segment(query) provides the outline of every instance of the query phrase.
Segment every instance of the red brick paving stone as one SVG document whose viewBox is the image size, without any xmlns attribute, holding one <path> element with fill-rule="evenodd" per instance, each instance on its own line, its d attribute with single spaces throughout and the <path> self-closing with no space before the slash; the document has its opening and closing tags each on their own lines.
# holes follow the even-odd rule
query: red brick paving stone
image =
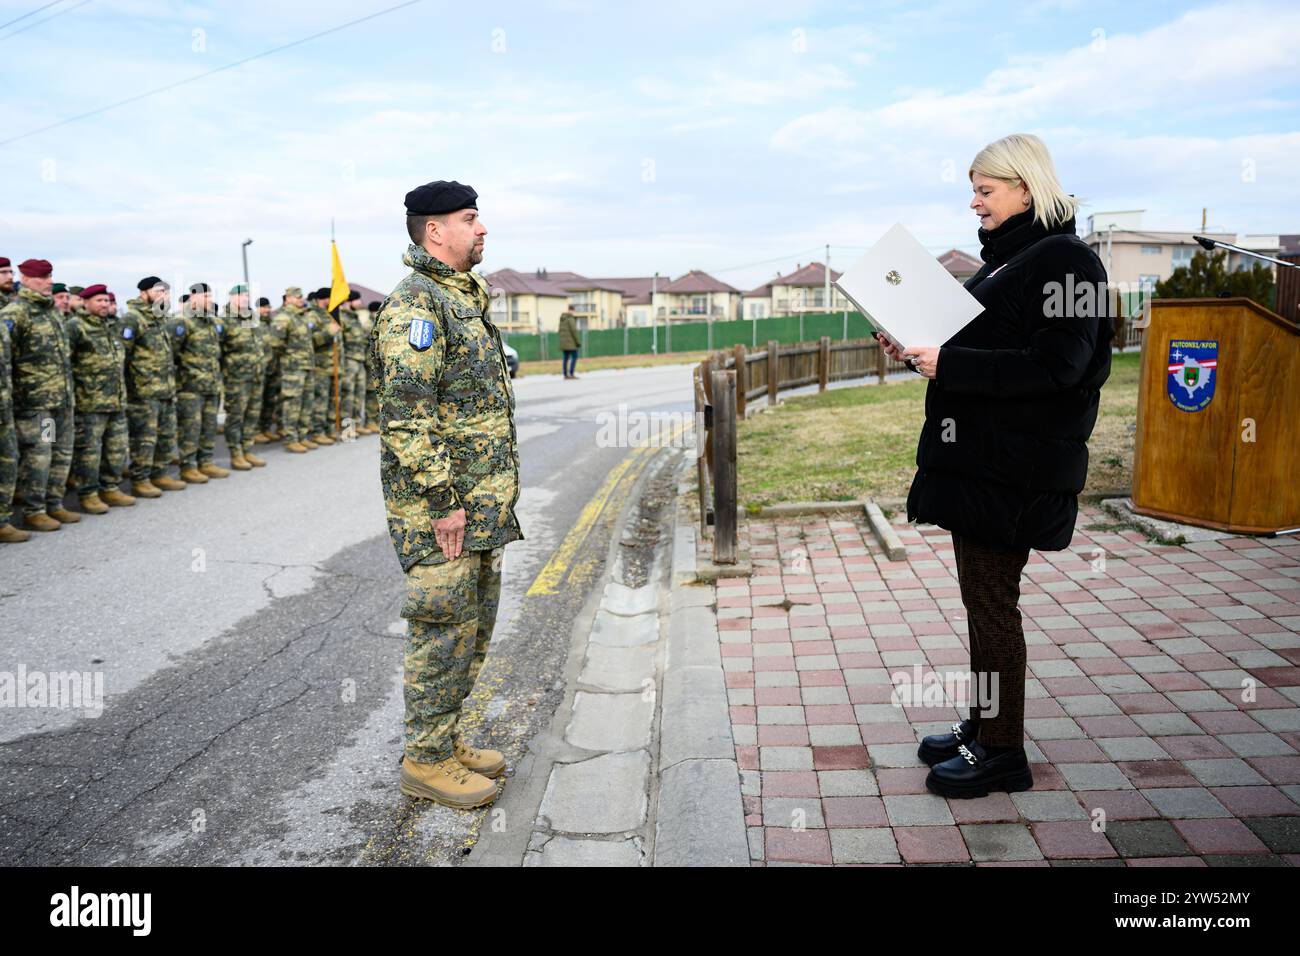
<svg viewBox="0 0 1300 956">
<path fill-rule="evenodd" d="M 1153 808 L 1143 795 L 1135 790 L 1107 790 L 1103 791 L 1078 791 L 1074 794 L 1089 815 L 1096 807 L 1105 810 L 1106 819 L 1111 821 L 1120 820 L 1161 819 L 1160 813 Z"/>
<path fill-rule="evenodd" d="M 852 724 L 856 722 L 856 717 L 852 706 L 847 704 L 834 704 L 830 705 L 808 705 L 804 707 L 807 725 L 835 725 Z"/>
<path fill-rule="evenodd" d="M 852 827 L 887 827 L 889 823 L 882 799 L 878 797 L 858 796 L 856 797 L 826 797 L 822 799 L 823 818 L 827 827 L 839 828 Z"/>
<path fill-rule="evenodd" d="M 1236 817 L 1273 816 L 1289 816 L 1300 815 L 1300 806 L 1274 787 L 1262 786 L 1241 786 L 1239 787 L 1219 787 L 1209 788 L 1211 793 Z"/>
<path fill-rule="evenodd" d="M 1300 784 L 1300 755 L 1253 757 L 1247 759 L 1246 762 L 1273 784 L 1280 785 Z"/>
<path fill-rule="evenodd" d="M 929 773 L 930 767 L 910 767 L 908 768 L 878 768 L 875 773 L 881 795 L 907 795 L 928 793 L 924 782 Z"/>
<path fill-rule="evenodd" d="M 1071 763 L 1109 762 L 1110 758 L 1091 740 L 1078 740 L 1064 739 L 1038 741 L 1037 744 L 1049 761 L 1055 764 Z"/>
<path fill-rule="evenodd" d="M 729 689 L 743 689 L 754 688 L 755 684 L 754 676 L 752 672 L 725 672 L 724 677 L 725 686 Z"/>
<path fill-rule="evenodd" d="M 1021 818 L 1018 810 L 1007 793 L 990 793 L 987 797 L 968 799 L 948 799 L 947 803 L 956 823 L 961 824 L 1006 822 L 1019 822 Z"/>
<path fill-rule="evenodd" d="M 809 829 L 801 831 L 781 828 L 767 827 L 764 831 L 766 860 L 770 862 L 774 861 L 828 864 L 832 863 L 829 833 L 824 829 Z"/>
<path fill-rule="evenodd" d="M 1265 728 L 1252 718 L 1240 711 L 1207 711 L 1205 712 L 1190 712 L 1186 715 L 1210 734 L 1257 733 L 1264 732 Z"/>
<path fill-rule="evenodd" d="M 1208 689 L 1208 685 L 1203 680 L 1192 673 L 1178 672 L 1143 674 L 1145 680 L 1154 688 L 1161 693 L 1173 691 L 1200 690 Z"/>
<path fill-rule="evenodd" d="M 748 770 L 759 770 L 759 755 L 757 746 L 736 746 L 736 751 L 737 761 L 739 769 Z"/>
<path fill-rule="evenodd" d="M 761 725 L 758 729 L 757 739 L 759 746 L 809 746 L 809 735 L 806 726 L 782 725 Z"/>
<path fill-rule="evenodd" d="M 756 706 L 744 705 L 730 705 L 729 709 L 732 725 L 755 725 L 757 722 L 756 711 Z"/>
<path fill-rule="evenodd" d="M 1134 858 L 1126 859 L 1126 865 L 1130 867 L 1184 867 L 1201 868 L 1208 867 L 1207 863 L 1198 857 L 1192 856 L 1185 857 L 1160 857 Z"/>
<path fill-rule="evenodd" d="M 1056 791 L 1069 789 L 1064 779 L 1051 763 L 1031 762 L 1030 767 L 1033 778 L 1033 791 Z"/>
<path fill-rule="evenodd" d="M 848 745 L 850 746 L 813 746 L 814 770 L 866 769 L 870 767 L 870 759 L 865 746 Z"/>
<path fill-rule="evenodd" d="M 1036 822 L 1030 824 L 1031 831 L 1045 857 L 1049 859 L 1096 859 L 1117 857 L 1117 853 L 1104 835 L 1091 829 L 1091 821 L 1058 821 L 1054 822 Z"/>
<path fill-rule="evenodd" d="M 1256 700 L 1248 702 L 1240 700 L 1240 690 L 1229 691 L 1221 689 L 1219 693 L 1238 707 L 1244 710 L 1288 708 L 1296 706 L 1296 702 L 1275 690 L 1267 687 L 1255 687 Z"/>
<path fill-rule="evenodd" d="M 762 706 L 801 705 L 802 701 L 799 687 L 776 687 L 774 688 L 755 688 L 755 705 Z"/>
<path fill-rule="evenodd" d="M 970 862 L 970 855 L 959 830 L 956 826 L 918 826 L 914 827 L 896 827 L 893 831 L 900 855 L 906 863 L 923 863 Z"/>
<path fill-rule="evenodd" d="M 1183 787 L 1201 787 L 1200 782 L 1177 760 L 1148 760 L 1146 761 L 1123 761 L 1116 764 L 1136 788 Z"/>
<path fill-rule="evenodd" d="M 1171 820 L 1174 826 L 1196 854 L 1237 854 L 1268 853 L 1268 848 L 1238 819 L 1202 819 L 1198 820 Z"/>
</svg>

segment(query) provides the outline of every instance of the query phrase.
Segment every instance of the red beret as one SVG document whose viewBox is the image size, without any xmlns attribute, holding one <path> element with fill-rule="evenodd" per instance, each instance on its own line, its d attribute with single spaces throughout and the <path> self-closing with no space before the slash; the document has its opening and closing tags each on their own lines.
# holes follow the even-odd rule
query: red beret
<svg viewBox="0 0 1300 956">
<path fill-rule="evenodd" d="M 22 275 L 33 278 L 43 278 L 52 275 L 52 265 L 48 260 L 38 259 L 29 259 L 19 264 L 18 269 Z"/>
<path fill-rule="evenodd" d="M 108 291 L 105 284 L 95 284 L 86 287 L 81 291 L 80 296 L 83 300 L 88 300 L 97 295 L 109 295 Z"/>
<path fill-rule="evenodd" d="M 11 263 L 9 259 L 5 257 L 0 256 L 0 267 L 10 267 Z"/>
</svg>

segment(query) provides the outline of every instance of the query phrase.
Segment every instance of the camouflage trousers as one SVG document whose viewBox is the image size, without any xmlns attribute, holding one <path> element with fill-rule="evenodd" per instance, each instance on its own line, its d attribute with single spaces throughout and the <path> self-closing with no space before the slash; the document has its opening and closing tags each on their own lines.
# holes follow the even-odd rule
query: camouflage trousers
<svg viewBox="0 0 1300 956">
<path fill-rule="evenodd" d="M 334 430 L 333 385 L 333 367 L 318 367 L 313 371 L 312 382 L 314 397 L 311 408 L 311 434 L 327 434 Z"/>
<path fill-rule="evenodd" d="M 0 526 L 8 524 L 12 515 L 13 500 L 17 475 L 18 451 L 12 405 L 7 401 L 0 403 Z"/>
<path fill-rule="evenodd" d="M 176 411 L 178 431 L 178 446 L 181 468 L 213 463 L 217 423 L 218 394 L 202 395 L 190 392 L 177 392 Z"/>
<path fill-rule="evenodd" d="M 250 393 L 244 417 L 244 445 L 246 450 L 251 450 L 254 444 L 253 439 L 261 430 L 260 424 L 265 378 L 263 369 L 259 366 L 250 382 Z"/>
<path fill-rule="evenodd" d="M 129 441 L 126 413 L 120 410 L 112 413 L 76 412 L 75 442 L 71 484 L 76 495 L 81 498 L 104 491 L 117 490 L 127 466 Z"/>
<path fill-rule="evenodd" d="M 350 422 L 353 429 L 362 424 L 363 407 L 365 388 L 365 368 L 362 363 L 349 360 L 345 363 L 340 384 L 342 417 L 345 427 Z"/>
<path fill-rule="evenodd" d="M 130 476 L 133 482 L 140 482 L 164 476 L 168 470 L 177 442 L 176 401 L 170 398 L 129 401 L 126 409 L 130 448 Z"/>
<path fill-rule="evenodd" d="M 278 362 L 273 362 L 265 368 L 263 382 L 259 422 L 259 431 L 268 432 L 274 429 L 279 418 L 279 405 L 281 376 Z"/>
<path fill-rule="evenodd" d="M 458 559 L 437 565 L 417 564 L 407 574 L 407 598 L 400 615 L 408 621 L 404 661 L 405 755 L 414 761 L 432 763 L 451 757 L 464 701 L 469 695 L 484 662 L 494 626 L 500 598 L 502 548 L 486 551 L 465 551 Z"/>
<path fill-rule="evenodd" d="M 314 393 L 314 385 L 311 379 L 313 372 L 309 370 L 297 369 L 284 370 L 280 377 L 280 422 L 281 432 L 286 442 L 296 442 L 309 435 L 312 418 L 310 399 Z"/>
<path fill-rule="evenodd" d="M 23 517 L 62 508 L 74 449 L 75 437 L 72 406 L 66 405 L 60 408 L 26 411 L 15 415 L 15 428 L 18 440 L 19 458 L 15 491 L 15 502 Z"/>
<path fill-rule="evenodd" d="M 377 426 L 379 419 L 379 409 L 377 389 L 374 383 L 367 379 L 365 394 L 365 422 L 369 425 Z"/>
<path fill-rule="evenodd" d="M 252 449 L 256 430 L 253 426 L 254 420 L 249 417 L 249 412 L 254 383 L 253 379 L 242 379 L 226 378 L 224 390 L 224 403 L 226 415 L 224 432 L 230 454 L 232 458 Z"/>
</svg>

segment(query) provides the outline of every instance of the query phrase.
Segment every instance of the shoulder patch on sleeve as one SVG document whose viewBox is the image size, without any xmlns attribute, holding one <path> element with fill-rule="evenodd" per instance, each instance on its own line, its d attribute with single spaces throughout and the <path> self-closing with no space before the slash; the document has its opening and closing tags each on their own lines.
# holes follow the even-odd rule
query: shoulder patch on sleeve
<svg viewBox="0 0 1300 956">
<path fill-rule="evenodd" d="M 421 318 L 413 318 L 411 322 L 408 334 L 408 342 L 415 351 L 425 351 L 432 345 L 434 331 L 433 324 L 430 320 Z"/>
</svg>

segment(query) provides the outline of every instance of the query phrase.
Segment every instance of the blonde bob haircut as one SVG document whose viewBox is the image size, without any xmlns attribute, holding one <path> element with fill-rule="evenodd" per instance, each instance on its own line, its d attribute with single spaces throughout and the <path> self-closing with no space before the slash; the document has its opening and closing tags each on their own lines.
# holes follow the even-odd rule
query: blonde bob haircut
<svg viewBox="0 0 1300 956">
<path fill-rule="evenodd" d="M 1024 184 L 1030 195 L 1034 211 L 1034 219 L 1048 228 L 1054 227 L 1074 216 L 1080 202 L 1064 191 L 1058 179 L 1050 154 L 1041 139 L 1031 134 L 1011 134 L 984 147 L 973 159 L 969 173 L 971 180 L 976 173 L 1009 183 L 1014 187 Z"/>
</svg>

